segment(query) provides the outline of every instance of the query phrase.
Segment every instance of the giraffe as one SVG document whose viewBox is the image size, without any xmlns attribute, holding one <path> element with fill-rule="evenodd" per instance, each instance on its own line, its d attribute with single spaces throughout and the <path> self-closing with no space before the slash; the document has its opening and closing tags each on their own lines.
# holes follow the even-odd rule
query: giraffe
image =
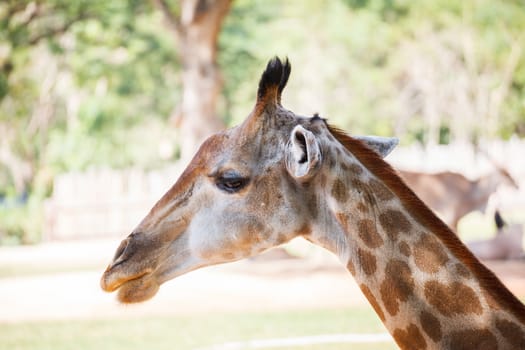
<svg viewBox="0 0 525 350">
<path fill-rule="evenodd" d="M 301 236 L 335 253 L 353 276 L 373 308 L 401 349 L 525 349 L 525 306 L 483 265 L 479 262 L 457 237 L 404 183 L 393 168 L 382 159 L 397 145 L 397 139 L 374 137 L 353 137 L 330 125 L 318 115 L 311 117 L 299 116 L 281 106 L 281 95 L 290 75 L 291 67 L 287 59 L 283 61 L 276 57 L 269 62 L 259 82 L 255 107 L 242 124 L 214 135 L 206 140 L 175 184 L 154 206 L 133 232 L 122 241 L 101 279 L 101 287 L 109 292 L 118 290 L 118 301 L 125 303 L 141 302 L 153 297 L 161 284 L 180 275 L 202 267 L 242 259 Z"/>
<path fill-rule="evenodd" d="M 457 232 L 459 222 L 462 217 L 471 212 L 477 210 L 484 212 L 488 204 L 488 200 L 498 189 L 502 185 L 508 186 L 519 190 L 518 184 L 506 170 L 498 166 L 489 158 L 494 165 L 495 171 L 480 177 L 475 180 L 471 180 L 459 173 L 447 171 L 435 173 L 426 173 L 410 171 L 398 171 L 402 178 L 409 186 L 430 208 L 436 212 L 441 219 Z"/>
</svg>

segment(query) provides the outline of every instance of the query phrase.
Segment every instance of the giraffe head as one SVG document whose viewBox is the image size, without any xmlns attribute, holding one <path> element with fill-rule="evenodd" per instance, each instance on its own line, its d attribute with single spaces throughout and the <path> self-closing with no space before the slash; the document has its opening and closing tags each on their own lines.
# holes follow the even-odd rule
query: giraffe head
<svg viewBox="0 0 525 350">
<path fill-rule="evenodd" d="M 105 291 L 119 290 L 118 297 L 121 302 L 137 302 L 149 299 L 155 294 L 161 284 L 175 277 L 200 267 L 233 261 L 252 256 L 295 237 L 309 235 L 322 210 L 316 190 L 323 181 L 323 172 L 336 162 L 335 155 L 326 150 L 335 142 L 324 120 L 317 116 L 310 118 L 298 116 L 282 107 L 280 101 L 291 70 L 289 63 L 275 58 L 269 62 L 260 80 L 254 109 L 241 125 L 214 135 L 205 141 L 177 182 L 156 204 L 133 232 L 119 246 L 112 261 L 102 276 L 101 285 Z M 361 137 L 362 141 L 384 157 L 398 142 L 394 139 L 371 137 Z"/>
</svg>

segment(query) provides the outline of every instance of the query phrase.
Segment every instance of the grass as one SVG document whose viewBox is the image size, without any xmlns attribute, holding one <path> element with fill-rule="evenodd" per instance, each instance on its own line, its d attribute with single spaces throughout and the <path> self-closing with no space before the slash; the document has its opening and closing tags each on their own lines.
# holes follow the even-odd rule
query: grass
<svg viewBox="0 0 525 350">
<path fill-rule="evenodd" d="M 386 331 L 371 308 L 356 308 L 356 309 L 300 311 L 265 313 L 221 314 L 190 316 L 159 317 L 155 318 L 84 321 L 62 321 L 10 324 L 0 324 L 0 343 L 3 348 L 13 350 L 52 350 L 123 349 L 127 350 L 140 349 L 174 349 L 183 350 L 196 349 L 222 343 L 271 338 L 285 338 L 324 334 L 349 333 L 382 333 Z M 321 344 L 309 346 L 301 346 L 283 347 L 279 349 L 315 350 L 358 349 L 397 349 L 393 343 L 377 343 L 373 344 Z"/>
</svg>

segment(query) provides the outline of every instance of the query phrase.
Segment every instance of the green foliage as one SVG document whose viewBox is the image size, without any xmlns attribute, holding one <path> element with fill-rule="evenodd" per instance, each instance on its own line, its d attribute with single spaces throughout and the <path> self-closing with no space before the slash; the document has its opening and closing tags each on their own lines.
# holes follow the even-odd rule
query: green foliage
<svg viewBox="0 0 525 350">
<path fill-rule="evenodd" d="M 20 205 L 9 200 L 6 205 L 0 206 L 0 245 L 31 244 L 41 241 L 41 229 L 43 220 L 42 199 L 31 198 L 25 205 Z"/>
<path fill-rule="evenodd" d="M 60 24 L 79 19 L 60 35 L 45 37 L 46 45 L 34 43 L 36 37 L 56 27 L 42 28 L 32 34 L 25 28 L 18 26 L 4 32 L 3 41 L 12 48 L 8 59 L 15 69 L 1 87 L 8 92 L 0 107 L 0 122 L 14 134 L 10 143 L 12 151 L 22 159 L 30 159 L 37 168 L 45 164 L 57 172 L 85 168 L 92 165 L 127 166 L 136 163 L 141 166 L 152 166 L 156 160 L 138 158 L 124 149 L 130 141 L 127 137 L 134 129 L 152 124 L 164 125 L 177 99 L 180 87 L 176 52 L 169 36 L 164 31 L 160 23 L 160 19 L 139 1 L 56 1 L 46 1 L 41 9 L 57 17 Z M 45 119 L 36 130 L 28 129 L 38 118 Z M 13 25 L 3 17 L 4 28 L 10 29 Z M 50 115 L 39 116 L 47 108 L 54 109 Z M 43 95 L 50 97 L 40 104 L 36 103 Z M 51 81 L 49 86 L 41 86 L 46 79 Z M 53 74 L 46 74 L 46 69 L 53 70 Z M 31 6 L 27 2 L 20 7 Z"/>
</svg>

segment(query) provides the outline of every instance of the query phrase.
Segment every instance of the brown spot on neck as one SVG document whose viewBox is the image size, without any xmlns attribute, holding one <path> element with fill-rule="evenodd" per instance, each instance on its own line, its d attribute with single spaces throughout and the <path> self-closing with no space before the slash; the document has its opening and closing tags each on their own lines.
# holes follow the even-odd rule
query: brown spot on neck
<svg viewBox="0 0 525 350">
<path fill-rule="evenodd" d="M 400 233 L 406 234 L 409 232 L 412 226 L 406 217 L 403 213 L 397 210 L 389 209 L 379 215 L 379 221 L 382 227 L 388 236 L 394 241 L 396 241 Z"/>
<path fill-rule="evenodd" d="M 430 304 L 434 306 L 439 312 L 445 316 L 450 317 L 456 315 L 467 315 L 474 314 L 481 315 L 483 311 L 480 301 L 478 297 L 472 288 L 459 282 L 454 282 L 447 286 L 447 285 L 437 281 L 430 281 L 425 283 L 424 290 L 425 296 Z"/>
<path fill-rule="evenodd" d="M 338 179 L 336 179 L 332 187 L 331 193 L 334 198 L 340 203 L 342 204 L 346 203 L 346 202 L 348 198 L 348 191 L 346 186 L 342 180 Z"/>
<path fill-rule="evenodd" d="M 375 225 L 373 221 L 368 219 L 363 219 L 358 222 L 357 226 L 358 230 L 358 234 L 362 241 L 370 248 L 377 248 L 383 245 L 383 240 L 377 231 Z"/>
<path fill-rule="evenodd" d="M 449 259 L 441 243 L 429 234 L 423 234 L 415 246 L 414 251 L 414 260 L 419 269 L 425 272 L 432 274 L 438 272 L 446 263 Z"/>
<path fill-rule="evenodd" d="M 394 330 L 392 334 L 397 344 L 404 350 L 423 350 L 427 348 L 427 344 L 424 338 L 419 329 L 416 325 L 411 323 L 405 330 L 399 328 Z"/>
<path fill-rule="evenodd" d="M 507 320 L 501 319 L 496 319 L 496 327 L 497 329 L 505 339 L 509 345 L 510 345 L 515 349 L 525 349 L 525 333 L 522 327 L 513 322 Z"/>
<path fill-rule="evenodd" d="M 411 295 L 413 294 L 415 285 L 411 270 L 406 262 L 399 260 L 393 260 L 387 263 L 385 271 L 385 278 L 380 287 L 380 292 L 383 303 L 387 311 L 394 317 L 399 312 L 399 302 L 406 302 Z"/>
<path fill-rule="evenodd" d="M 392 199 L 394 198 L 394 194 L 384 185 L 379 181 L 376 179 L 371 179 L 368 184 L 368 185 L 372 191 L 379 199 L 383 201 L 387 201 Z"/>
<path fill-rule="evenodd" d="M 449 336 L 448 344 L 445 344 L 447 349 L 462 350 L 498 350 L 498 345 L 496 337 L 487 329 L 470 329 L 466 330 L 454 332 Z"/>
<path fill-rule="evenodd" d="M 422 311 L 419 317 L 422 328 L 425 333 L 436 343 L 442 338 L 442 334 L 441 325 L 438 319 L 433 315 L 429 312 L 425 311 Z"/>
<path fill-rule="evenodd" d="M 357 257 L 358 255 L 359 266 L 364 273 L 369 276 L 375 273 L 377 267 L 376 264 L 376 259 L 374 255 L 367 251 L 363 249 L 359 248 L 358 250 Z"/>
<path fill-rule="evenodd" d="M 343 171 L 356 175 L 363 173 L 363 167 L 355 163 L 351 163 L 341 162 L 341 164 L 340 164 Z"/>
</svg>

